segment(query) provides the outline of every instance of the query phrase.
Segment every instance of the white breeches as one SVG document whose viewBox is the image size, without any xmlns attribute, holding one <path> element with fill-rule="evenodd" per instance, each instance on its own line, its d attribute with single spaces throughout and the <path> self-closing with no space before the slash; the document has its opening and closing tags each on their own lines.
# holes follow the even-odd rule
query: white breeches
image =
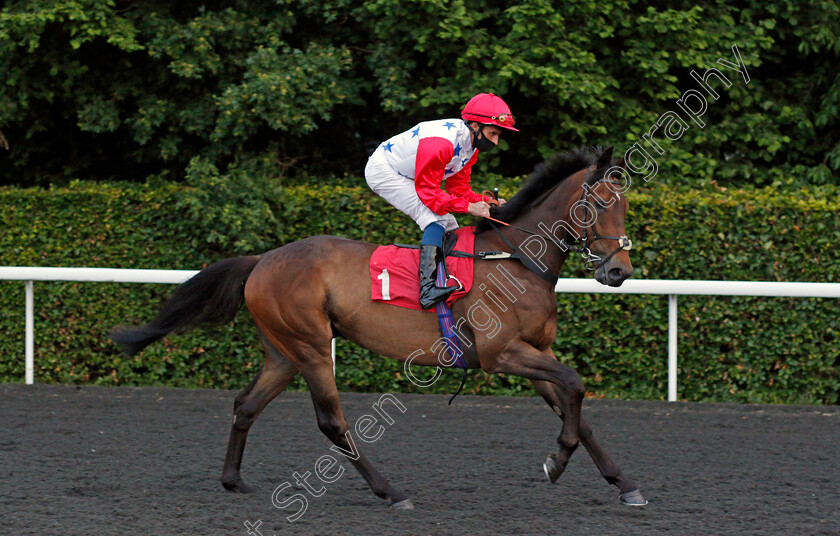
<svg viewBox="0 0 840 536">
<path fill-rule="evenodd" d="M 374 192 L 386 200 L 395 207 L 413 219 L 423 231 L 429 225 L 436 222 L 443 226 L 447 232 L 458 228 L 458 223 L 452 214 L 438 215 L 426 206 L 420 199 L 416 192 L 414 181 L 398 174 L 387 162 L 381 160 L 375 155 L 369 159 L 365 169 L 365 176 L 367 183 Z"/>
</svg>

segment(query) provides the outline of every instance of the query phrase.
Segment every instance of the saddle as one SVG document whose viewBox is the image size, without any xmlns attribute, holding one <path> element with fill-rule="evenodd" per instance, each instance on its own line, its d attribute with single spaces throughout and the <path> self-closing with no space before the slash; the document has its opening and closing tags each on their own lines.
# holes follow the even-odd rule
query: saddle
<svg viewBox="0 0 840 536">
<path fill-rule="evenodd" d="M 377 248 L 371 258 L 370 265 L 370 276 L 372 285 L 371 300 L 422 311 L 419 301 L 419 278 L 418 274 L 419 254 L 419 245 L 394 244 Z M 445 264 L 448 276 L 456 279 L 457 283 L 450 278 L 446 279 L 449 285 L 459 284 L 462 288 L 449 296 L 446 303 L 451 306 L 455 301 L 469 293 L 473 285 L 475 227 L 464 227 L 448 233 L 444 236 L 443 252 L 446 259 Z"/>
</svg>

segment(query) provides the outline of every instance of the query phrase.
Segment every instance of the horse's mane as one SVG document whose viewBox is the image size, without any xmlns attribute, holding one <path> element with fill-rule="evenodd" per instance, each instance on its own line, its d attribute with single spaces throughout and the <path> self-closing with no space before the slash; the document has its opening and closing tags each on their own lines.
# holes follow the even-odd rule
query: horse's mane
<svg viewBox="0 0 840 536">
<path fill-rule="evenodd" d="M 534 202 L 569 176 L 580 170 L 588 167 L 597 162 L 599 170 L 605 170 L 616 163 L 611 155 L 611 148 L 605 151 L 601 146 L 591 147 L 581 146 L 569 151 L 561 152 L 536 166 L 534 170 L 525 181 L 523 187 L 508 201 L 503 206 L 491 208 L 491 214 L 493 218 L 506 222 L 512 221 L 520 214 L 531 206 Z M 490 230 L 488 220 L 482 218 L 476 225 L 476 232 Z M 592 173 L 589 178 L 590 183 L 601 177 L 598 173 Z"/>
</svg>

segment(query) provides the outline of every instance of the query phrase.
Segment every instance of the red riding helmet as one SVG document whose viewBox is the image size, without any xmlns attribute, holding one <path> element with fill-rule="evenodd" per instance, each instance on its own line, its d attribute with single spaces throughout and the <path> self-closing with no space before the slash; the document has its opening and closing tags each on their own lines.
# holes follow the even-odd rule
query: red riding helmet
<svg viewBox="0 0 840 536">
<path fill-rule="evenodd" d="M 515 123 L 515 119 L 506 103 L 499 97 L 493 94 L 487 93 L 481 93 L 471 98 L 461 112 L 461 117 L 466 121 L 475 121 L 482 124 L 488 124 L 497 126 L 509 130 L 518 132 L 519 130 L 512 127 Z"/>
</svg>

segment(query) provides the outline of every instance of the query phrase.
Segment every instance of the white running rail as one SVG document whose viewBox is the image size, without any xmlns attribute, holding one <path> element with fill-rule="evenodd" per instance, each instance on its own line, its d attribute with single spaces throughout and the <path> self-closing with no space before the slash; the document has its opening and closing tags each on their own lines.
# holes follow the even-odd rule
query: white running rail
<svg viewBox="0 0 840 536">
<path fill-rule="evenodd" d="M 645 280 L 629 279 L 617 288 L 601 285 L 593 279 L 560 279 L 555 288 L 556 292 L 573 293 L 627 294 L 649 294 L 668 295 L 669 311 L 668 346 L 668 401 L 677 401 L 677 341 L 678 295 L 752 296 L 771 297 L 807 297 L 840 298 L 840 283 L 780 282 L 685 280 Z"/>
<path fill-rule="evenodd" d="M 677 295 L 690 295 L 840 298 L 840 283 L 779 282 L 728 281 L 676 280 L 627 280 L 619 289 L 598 284 L 594 279 L 559 279 L 555 289 L 558 293 L 636 294 L 667 295 L 669 304 L 668 369 L 668 401 L 677 401 Z M 25 312 L 26 321 L 25 348 L 26 369 L 25 380 L 28 385 L 34 383 L 34 281 L 61 281 L 180 284 L 198 272 L 187 270 L 152 270 L 96 268 L 8 267 L 0 267 L 0 280 L 19 280 L 25 282 L 26 301 Z M 333 361 L 335 364 L 335 351 L 333 343 Z"/>
<path fill-rule="evenodd" d="M 184 270 L 152 270 L 130 269 L 94 268 L 20 267 L 0 267 L 0 280 L 21 280 L 25 282 L 25 384 L 34 384 L 34 281 L 112 282 L 127 283 L 147 283 L 180 284 L 199 272 Z"/>
</svg>

